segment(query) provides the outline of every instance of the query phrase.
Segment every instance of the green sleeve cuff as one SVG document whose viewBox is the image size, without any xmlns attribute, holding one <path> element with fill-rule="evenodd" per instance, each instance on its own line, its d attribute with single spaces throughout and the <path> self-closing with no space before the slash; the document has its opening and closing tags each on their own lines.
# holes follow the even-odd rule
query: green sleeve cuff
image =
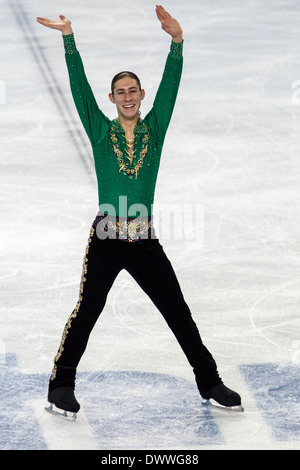
<svg viewBox="0 0 300 470">
<path fill-rule="evenodd" d="M 172 41 L 171 46 L 170 54 L 172 58 L 177 59 L 181 59 L 183 55 L 183 41 L 180 43 L 176 43 Z"/>
<path fill-rule="evenodd" d="M 75 42 L 74 35 L 73 33 L 69 35 L 63 35 L 63 39 L 65 51 L 66 54 L 73 54 L 77 52 L 76 44 Z"/>
</svg>

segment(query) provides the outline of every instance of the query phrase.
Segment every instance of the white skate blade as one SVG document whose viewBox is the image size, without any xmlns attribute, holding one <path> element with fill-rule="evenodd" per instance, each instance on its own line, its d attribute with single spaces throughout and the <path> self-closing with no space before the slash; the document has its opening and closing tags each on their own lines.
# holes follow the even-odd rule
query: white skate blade
<svg viewBox="0 0 300 470">
<path fill-rule="evenodd" d="M 244 409 L 242 405 L 232 406 L 233 407 L 225 406 L 220 404 L 214 400 L 212 399 L 208 399 L 210 400 L 204 400 L 200 403 L 205 406 L 211 406 L 220 409 L 220 410 L 238 412 L 244 412 Z"/>
<path fill-rule="evenodd" d="M 63 410 L 56 407 L 54 404 L 50 403 L 48 407 L 45 407 L 45 410 L 51 414 L 58 416 L 65 419 L 69 421 L 75 421 L 77 417 L 77 413 Z"/>
</svg>

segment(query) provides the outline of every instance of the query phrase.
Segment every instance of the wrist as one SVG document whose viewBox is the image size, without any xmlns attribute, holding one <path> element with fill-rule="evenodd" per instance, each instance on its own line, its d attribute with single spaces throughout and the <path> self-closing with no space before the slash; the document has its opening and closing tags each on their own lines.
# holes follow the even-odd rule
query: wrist
<svg viewBox="0 0 300 470">
<path fill-rule="evenodd" d="M 179 38 L 172 38 L 172 42 L 176 43 L 177 44 L 181 44 L 183 41 L 183 37 Z"/>
<path fill-rule="evenodd" d="M 73 34 L 73 31 L 71 27 L 68 27 L 62 30 L 61 31 L 63 36 L 69 35 Z"/>
<path fill-rule="evenodd" d="M 172 40 L 173 42 L 179 44 L 177 43 L 182 43 L 183 41 L 183 36 L 181 33 L 180 35 L 172 36 Z"/>
</svg>

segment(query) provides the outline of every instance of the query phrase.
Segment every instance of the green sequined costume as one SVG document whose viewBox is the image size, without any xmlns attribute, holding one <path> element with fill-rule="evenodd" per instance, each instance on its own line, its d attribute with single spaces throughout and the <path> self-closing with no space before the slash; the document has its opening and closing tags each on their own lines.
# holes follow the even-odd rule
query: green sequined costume
<svg viewBox="0 0 300 470">
<path fill-rule="evenodd" d="M 140 119 L 135 127 L 136 158 L 130 163 L 126 157 L 125 132 L 117 119 L 111 120 L 103 114 L 99 108 L 85 74 L 81 58 L 76 46 L 73 34 L 64 36 L 65 55 L 73 98 L 81 120 L 92 146 L 98 183 L 99 207 L 109 205 L 116 210 L 110 214 L 124 217 L 128 216 L 127 209 L 134 204 L 138 204 L 146 208 L 147 215 L 151 217 L 156 182 L 164 140 L 174 108 L 182 73 L 183 59 L 182 53 L 183 43 L 172 43 L 167 59 L 162 79 L 151 110 L 144 119 Z M 123 209 L 119 207 L 119 200 L 120 196 L 127 198 L 127 206 Z"/>
<path fill-rule="evenodd" d="M 105 305 L 108 293 L 119 272 L 124 268 L 133 277 L 159 310 L 174 334 L 194 371 L 200 393 L 220 384 L 221 382 L 214 359 L 202 342 L 200 335 L 189 308 L 185 301 L 171 264 L 158 240 L 153 238 L 132 243 L 96 236 L 96 218 L 90 232 L 89 242 L 85 253 L 79 298 L 76 306 L 65 326 L 49 385 L 49 401 L 56 403 L 53 394 L 56 389 L 62 387 L 74 388 L 76 369 L 87 345 L 89 336 Z M 161 82 L 152 108 L 143 120 L 139 120 L 135 128 L 136 156 L 131 163 L 125 156 L 125 132 L 117 119 L 111 120 L 105 116 L 99 108 L 86 78 L 80 55 L 76 48 L 73 35 L 64 36 L 67 63 L 73 97 L 80 117 L 92 145 L 98 181 L 99 195 L 99 205 L 109 205 L 115 208 L 113 215 L 118 215 L 117 219 L 126 218 L 128 214 L 119 210 L 119 198 L 125 196 L 127 200 L 127 207 L 140 204 L 147 208 L 148 215 L 146 219 L 151 218 L 155 187 L 163 144 L 174 107 L 182 71 L 182 44 L 172 43 Z M 131 238 L 131 230 L 126 227 L 127 231 Z M 123 230 L 123 225 L 119 225 L 119 232 Z"/>
</svg>

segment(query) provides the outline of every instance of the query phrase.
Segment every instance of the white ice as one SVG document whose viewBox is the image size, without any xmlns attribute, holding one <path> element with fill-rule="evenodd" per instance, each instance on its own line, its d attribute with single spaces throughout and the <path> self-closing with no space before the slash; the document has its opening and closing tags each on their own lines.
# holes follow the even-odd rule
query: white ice
<svg viewBox="0 0 300 470">
<path fill-rule="evenodd" d="M 162 242 L 172 262 L 203 339 L 215 357 L 224 382 L 242 394 L 245 413 L 239 416 L 212 411 L 211 418 L 220 431 L 221 442 L 210 439 L 191 446 L 196 449 L 300 449 L 299 375 L 300 349 L 299 291 L 300 219 L 299 189 L 300 113 L 299 2 L 292 0 L 165 0 L 164 5 L 181 23 L 184 31 L 184 71 L 177 103 L 164 148 L 156 193 L 156 203 L 202 208 L 204 216 L 203 236 L 193 240 L 169 238 Z M 94 330 L 79 369 L 83 379 L 77 386 L 82 409 L 76 423 L 59 421 L 43 412 L 48 378 L 64 325 L 77 300 L 83 256 L 90 226 L 97 211 L 97 192 L 90 145 L 83 132 L 71 98 L 60 33 L 47 29 L 36 23 L 36 16 L 54 18 L 61 14 L 70 17 L 89 80 L 102 110 L 113 119 L 115 111 L 107 96 L 112 75 L 124 69 L 133 69 L 140 77 L 147 94 L 142 107 L 143 115 L 150 109 L 160 79 L 170 42 L 155 17 L 155 2 L 142 0 L 99 2 L 95 0 L 75 1 L 1 0 L 0 7 L 0 172 L 1 268 L 0 327 L 1 381 L 9 371 L 6 356 L 16 356 L 20 373 L 30 382 L 32 375 L 43 377 L 45 390 L 37 398 L 32 378 L 33 399 L 29 401 L 27 393 L 20 411 L 20 382 L 11 381 L 10 413 L 2 415 L 0 445 L 6 448 L 5 431 L 16 422 L 16 430 L 21 413 L 34 412 L 48 449 L 102 449 L 101 437 L 94 430 L 104 418 L 124 422 L 118 431 L 106 430 L 106 448 L 160 448 L 159 429 L 164 433 L 163 448 L 176 448 L 178 441 L 172 443 L 172 431 L 181 421 L 196 427 L 198 409 L 184 418 L 184 407 L 168 428 L 161 425 L 165 417 L 163 407 L 153 426 L 157 426 L 156 441 L 151 431 L 144 444 L 128 431 L 122 407 L 113 402 L 120 392 L 107 381 L 104 398 L 87 377 L 120 372 L 118 384 L 134 398 L 135 389 L 125 371 L 150 374 L 165 374 L 194 386 L 193 373 L 175 340 L 153 305 L 125 272 L 121 273 L 110 293 L 106 307 Z M 285 384 L 291 395 L 294 426 L 279 439 L 273 431 L 292 417 L 277 412 L 281 402 L 270 392 L 272 372 L 274 366 Z M 255 365 L 271 373 L 260 380 L 259 387 L 267 408 L 262 410 L 255 394 L 257 385 L 242 370 Z M 153 387 L 149 381 L 149 388 L 137 384 L 136 407 L 147 422 L 150 417 L 143 410 Z M 181 450 L 191 445 L 183 432 Z M 134 402 L 130 402 L 131 420 L 135 420 Z M 1 408 L 6 407 L 7 393 L 3 391 Z M 147 430 L 147 424 L 140 421 L 135 425 Z"/>
</svg>

